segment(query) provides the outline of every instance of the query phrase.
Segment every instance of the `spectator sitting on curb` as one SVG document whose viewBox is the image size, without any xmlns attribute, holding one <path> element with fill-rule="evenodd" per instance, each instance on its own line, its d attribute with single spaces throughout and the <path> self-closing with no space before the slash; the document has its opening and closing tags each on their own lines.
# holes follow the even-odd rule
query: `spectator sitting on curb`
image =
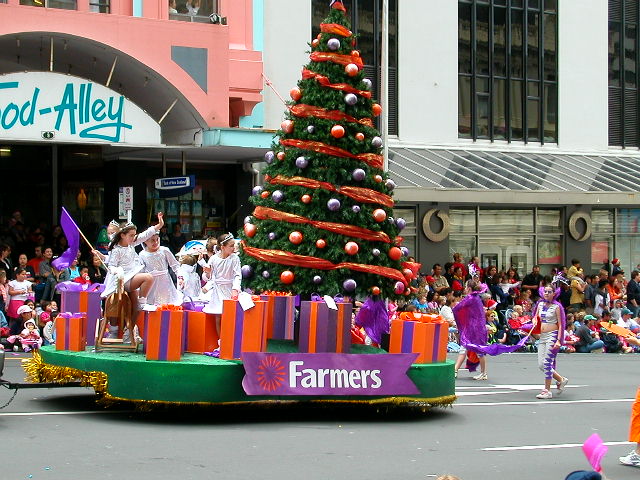
<svg viewBox="0 0 640 480">
<path fill-rule="evenodd" d="M 579 338 L 579 341 L 575 345 L 577 353 L 588 353 L 596 351 L 602 352 L 604 344 L 601 340 L 595 338 L 591 329 L 592 325 L 597 322 L 597 318 L 592 315 L 585 315 L 583 319 L 584 323 L 576 330 L 576 334 Z"/>
</svg>

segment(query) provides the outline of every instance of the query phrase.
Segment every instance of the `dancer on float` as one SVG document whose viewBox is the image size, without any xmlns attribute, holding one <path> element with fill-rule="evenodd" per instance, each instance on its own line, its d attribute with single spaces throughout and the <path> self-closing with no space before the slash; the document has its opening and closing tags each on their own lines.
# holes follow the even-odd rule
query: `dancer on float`
<svg viewBox="0 0 640 480">
<path fill-rule="evenodd" d="M 544 389 L 535 397 L 539 399 L 550 399 L 554 396 L 551 391 L 551 382 L 553 378 L 556 382 L 557 394 L 561 394 L 568 382 L 568 378 L 561 376 L 556 370 L 556 357 L 562 344 L 566 325 L 564 308 L 557 300 L 561 290 L 555 286 L 559 281 L 564 281 L 559 277 L 555 277 L 552 283 L 539 289 L 541 299 L 537 304 L 534 310 L 534 324 L 540 322 L 540 338 L 538 344 L 538 366 L 545 376 Z"/>
<path fill-rule="evenodd" d="M 152 305 L 181 305 L 183 300 L 183 295 L 177 290 L 169 273 L 168 269 L 171 268 L 177 275 L 180 265 L 175 257 L 168 248 L 160 245 L 160 236 L 159 231 L 154 229 L 154 234 L 147 240 L 144 243 L 145 250 L 140 253 L 140 257 L 144 264 L 144 272 L 152 275 L 154 279 L 153 284 L 147 294 L 147 304 Z"/>
<path fill-rule="evenodd" d="M 154 277 L 148 273 L 142 273 L 144 265 L 134 247 L 141 244 L 153 236 L 164 225 L 163 214 L 158 212 L 158 224 L 150 227 L 142 233 L 137 234 L 137 227 L 132 223 L 122 224 L 114 235 L 109 246 L 108 264 L 109 270 L 105 280 L 106 287 L 101 296 L 105 298 L 116 290 L 118 267 L 122 269 L 125 290 L 130 294 L 133 307 L 137 304 L 140 309 L 147 309 L 147 295 L 153 285 Z M 105 262 L 108 257 L 94 249 L 92 253 L 99 256 Z"/>
<path fill-rule="evenodd" d="M 223 303 L 223 299 L 237 299 L 239 293 L 241 288 L 241 268 L 239 256 L 234 252 L 235 248 L 235 242 L 232 232 L 219 236 L 217 240 L 216 253 L 210 257 L 206 267 L 203 267 L 203 279 L 206 283 L 202 288 L 202 299 L 208 302 L 203 311 L 207 313 L 215 314 L 217 331 L 219 337 L 221 329 L 221 318 Z"/>
</svg>

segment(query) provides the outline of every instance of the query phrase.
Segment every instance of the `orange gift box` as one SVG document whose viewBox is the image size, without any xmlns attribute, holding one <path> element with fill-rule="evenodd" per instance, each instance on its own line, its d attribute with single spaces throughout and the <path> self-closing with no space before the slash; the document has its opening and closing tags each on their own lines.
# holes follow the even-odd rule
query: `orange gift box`
<svg viewBox="0 0 640 480">
<path fill-rule="evenodd" d="M 266 351 L 266 318 L 267 302 L 259 300 L 254 300 L 254 306 L 244 311 L 237 300 L 224 300 L 221 323 L 220 348 L 220 359 L 240 359 L 243 352 L 257 352 Z"/>
<path fill-rule="evenodd" d="M 192 311 L 183 311 L 183 326 L 183 350 L 192 353 L 202 353 L 211 351 L 218 347 L 218 335 L 216 329 L 215 315 Z"/>
<path fill-rule="evenodd" d="M 183 350 L 183 311 L 163 311 L 145 312 L 144 330 L 144 334 L 143 338 L 147 360 L 176 361 L 180 361 Z"/>
<path fill-rule="evenodd" d="M 408 321 L 398 319 L 391 322 L 391 327 L 389 349 L 389 353 L 418 353 L 419 355 L 415 362 L 419 364 L 436 363 L 444 362 L 446 358 L 448 335 L 448 324 L 445 322 L 432 322 L 428 323 L 424 322 Z"/>
<path fill-rule="evenodd" d="M 85 351 L 87 344 L 87 339 L 86 335 L 87 327 L 87 319 L 86 314 L 82 313 L 73 314 L 69 313 L 62 313 L 56 317 L 55 321 L 56 343 L 55 341 L 56 350 Z"/>
</svg>

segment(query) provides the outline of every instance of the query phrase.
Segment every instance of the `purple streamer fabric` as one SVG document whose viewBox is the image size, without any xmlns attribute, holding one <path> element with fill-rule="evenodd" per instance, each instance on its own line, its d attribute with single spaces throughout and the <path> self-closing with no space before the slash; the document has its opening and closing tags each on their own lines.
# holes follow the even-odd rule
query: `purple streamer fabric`
<svg viewBox="0 0 640 480">
<path fill-rule="evenodd" d="M 461 302 L 454 306 L 453 313 L 460 336 L 460 341 L 461 345 L 465 346 L 469 344 L 478 345 L 486 345 L 488 338 L 484 307 L 482 301 L 478 292 L 474 292 L 463 298 Z"/>
<path fill-rule="evenodd" d="M 384 300 L 374 300 L 369 296 L 360 309 L 355 320 L 355 324 L 360 327 L 364 328 L 366 333 L 375 343 L 380 344 L 383 333 L 389 333 L 390 329 L 389 315 Z"/>
<path fill-rule="evenodd" d="M 69 247 L 67 249 L 61 256 L 51 262 L 56 269 L 61 270 L 68 268 L 77 257 L 79 249 L 80 238 L 79 237 L 79 229 L 74 221 L 63 206 L 61 215 L 60 224 L 66 238 L 67 238 Z"/>
<path fill-rule="evenodd" d="M 88 284 L 81 284 L 76 282 L 70 281 L 66 281 L 57 284 L 55 288 L 60 292 L 81 292 L 85 291 L 90 292 L 96 292 L 101 293 L 105 289 L 105 285 L 100 283 Z"/>
<path fill-rule="evenodd" d="M 477 353 L 482 354 L 493 356 L 499 355 L 503 353 L 510 353 L 522 348 L 529 338 L 528 336 L 524 336 L 517 344 L 512 345 L 508 345 L 497 343 L 492 344 L 488 345 L 479 345 L 468 343 L 464 346 L 469 350 L 473 351 Z"/>
</svg>

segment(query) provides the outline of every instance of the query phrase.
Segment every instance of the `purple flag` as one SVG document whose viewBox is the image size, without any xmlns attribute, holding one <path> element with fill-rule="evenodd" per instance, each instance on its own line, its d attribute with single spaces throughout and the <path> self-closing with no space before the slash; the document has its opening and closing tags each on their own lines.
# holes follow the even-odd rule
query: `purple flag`
<svg viewBox="0 0 640 480">
<path fill-rule="evenodd" d="M 418 354 L 352 354 L 318 353 L 313 354 L 297 353 L 242 353 L 242 359 L 246 374 L 242 382 L 243 387 L 247 395 L 257 395 L 298 396 L 305 395 L 318 396 L 332 395 L 341 396 L 347 395 L 368 396 L 391 395 L 413 395 L 421 393 L 406 373 Z"/>
<path fill-rule="evenodd" d="M 59 257 L 52 261 L 52 265 L 58 270 L 63 270 L 69 267 L 77 257 L 79 249 L 79 229 L 74 221 L 63 206 L 62 210 L 60 222 L 61 227 L 68 242 L 69 248 Z"/>
<path fill-rule="evenodd" d="M 488 337 L 486 327 L 486 322 L 484 309 L 482 301 L 478 293 L 472 293 L 463 298 L 462 301 L 453 307 L 453 312 L 460 335 L 460 343 L 464 346 L 468 344 L 481 345 L 486 345 Z"/>
</svg>

